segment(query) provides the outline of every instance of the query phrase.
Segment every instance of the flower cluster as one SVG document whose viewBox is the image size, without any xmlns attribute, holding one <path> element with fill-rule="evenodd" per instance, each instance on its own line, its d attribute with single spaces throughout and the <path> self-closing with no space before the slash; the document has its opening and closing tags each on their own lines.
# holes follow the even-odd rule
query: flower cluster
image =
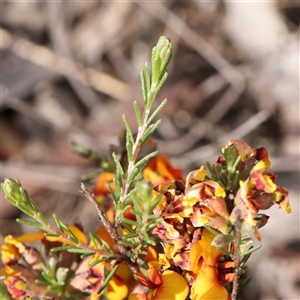
<svg viewBox="0 0 300 300">
<path fill-rule="evenodd" d="M 71 284 L 75 269 L 77 268 L 80 258 L 73 253 L 65 251 L 51 252 L 52 248 L 62 245 L 63 241 L 59 238 L 45 236 L 43 230 L 38 232 L 25 234 L 18 237 L 6 236 L 1 247 L 1 252 L 3 268 L 0 270 L 1 276 L 5 276 L 4 283 L 13 299 L 25 299 L 25 297 L 35 299 L 35 297 L 45 297 L 45 299 L 64 299 L 61 297 L 73 297 L 73 299 L 81 299 L 79 291 Z M 76 226 L 73 225 L 69 227 L 83 243 L 87 243 L 87 239 L 81 230 Z M 33 247 L 32 243 L 40 242 L 40 246 L 43 250 Z"/>
<path fill-rule="evenodd" d="M 168 299 L 178 299 L 184 299 L 189 295 L 192 300 L 209 299 L 227 299 L 231 288 L 228 282 L 233 282 L 233 271 L 235 267 L 232 249 L 238 245 L 234 234 L 237 218 L 241 220 L 241 230 L 240 252 L 241 258 L 249 251 L 252 242 L 250 234 L 255 232 L 266 223 L 268 216 L 259 213 L 260 210 L 266 210 L 276 203 L 289 214 L 291 210 L 288 200 L 288 194 L 287 190 L 276 185 L 276 175 L 267 170 L 270 165 L 268 153 L 264 147 L 252 149 L 244 142 L 237 140 L 231 140 L 223 150 L 224 155 L 219 157 L 217 161 L 213 166 L 208 165 L 211 172 L 210 177 L 203 165 L 200 169 L 190 172 L 185 181 L 181 180 L 172 181 L 156 186 L 154 191 L 163 193 L 164 196 L 153 212 L 164 219 L 152 230 L 152 234 L 158 236 L 163 247 L 163 251 L 159 255 L 159 268 L 156 278 L 156 285 L 146 285 L 152 289 L 147 294 L 131 296 L 132 299 Z M 171 285 L 169 289 L 164 281 L 164 274 L 172 281 L 176 283 L 176 291 Z M 152 274 L 148 279 L 153 283 Z"/>
</svg>

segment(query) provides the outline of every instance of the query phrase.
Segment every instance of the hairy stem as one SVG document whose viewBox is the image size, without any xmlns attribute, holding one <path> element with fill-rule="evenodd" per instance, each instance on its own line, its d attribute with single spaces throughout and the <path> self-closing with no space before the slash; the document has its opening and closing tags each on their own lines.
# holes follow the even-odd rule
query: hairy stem
<svg viewBox="0 0 300 300">
<path fill-rule="evenodd" d="M 237 299 L 239 284 L 239 275 L 240 255 L 240 248 L 241 232 L 241 228 L 242 222 L 240 216 L 240 212 L 238 209 L 237 214 L 237 218 L 234 225 L 235 231 L 234 235 L 235 237 L 235 247 L 233 256 L 234 264 L 235 264 L 234 275 L 232 291 L 231 296 L 231 300 L 235 300 Z"/>
<path fill-rule="evenodd" d="M 107 217 L 105 213 L 99 205 L 93 194 L 89 191 L 88 191 L 86 187 L 82 182 L 81 184 L 81 189 L 83 190 L 79 191 L 84 195 L 91 201 L 95 208 L 97 212 L 99 219 L 102 221 L 103 225 L 106 229 L 109 234 L 114 241 L 121 255 L 123 260 L 126 261 L 133 274 L 134 274 L 138 271 L 138 267 L 130 261 L 130 249 L 129 249 L 121 244 L 120 243 L 121 238 L 119 236 L 116 229 L 110 222 Z"/>
</svg>

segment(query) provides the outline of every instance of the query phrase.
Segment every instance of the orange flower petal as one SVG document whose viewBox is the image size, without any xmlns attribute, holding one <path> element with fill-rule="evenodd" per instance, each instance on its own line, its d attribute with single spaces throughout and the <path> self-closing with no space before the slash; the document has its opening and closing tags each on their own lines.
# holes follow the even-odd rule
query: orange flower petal
<svg viewBox="0 0 300 300">
<path fill-rule="evenodd" d="M 108 232 L 107 232 L 106 228 L 102 225 L 103 226 L 100 226 L 96 233 L 101 239 L 103 241 L 109 246 L 111 247 L 111 246 L 115 245 L 115 243 Z"/>
<path fill-rule="evenodd" d="M 147 270 L 148 276 L 151 281 L 152 282 L 157 286 L 161 285 L 162 281 L 162 279 L 160 273 L 159 273 L 157 268 L 156 267 L 152 267 Z"/>
<path fill-rule="evenodd" d="M 163 154 L 159 154 L 150 160 L 147 165 L 143 172 L 144 178 L 146 180 L 151 181 L 154 186 L 161 184 L 167 181 L 179 179 L 179 180 L 182 179 L 182 170 L 178 168 L 174 168 L 171 164 L 167 156 Z"/>
<path fill-rule="evenodd" d="M 162 284 L 157 290 L 155 295 L 151 298 L 149 299 L 154 300 L 164 300 L 168 299 L 177 300 L 181 300 L 186 299 L 187 296 L 189 292 L 189 288 L 187 283 L 184 278 L 177 273 L 173 271 L 167 270 L 161 275 L 162 277 Z"/>
<path fill-rule="evenodd" d="M 149 181 L 151 182 L 153 186 L 157 186 L 161 184 L 165 183 L 166 180 L 160 175 L 154 172 L 151 168 L 147 167 L 143 170 L 143 176 L 145 181 Z"/>
<path fill-rule="evenodd" d="M 26 246 L 24 245 L 15 238 L 10 235 L 9 235 L 5 237 L 4 242 L 1 248 L 2 263 L 5 265 L 17 262 L 26 249 Z"/>
<path fill-rule="evenodd" d="M 193 300 L 202 300 L 206 299 L 223 300 L 228 300 L 228 293 L 225 287 L 219 283 L 217 269 L 211 266 L 203 265 L 191 289 L 191 294 L 190 298 Z"/>
<path fill-rule="evenodd" d="M 137 272 L 134 276 L 139 282 L 151 289 L 154 289 L 156 287 L 154 283 L 153 283 L 144 276 L 141 272 Z"/>
<path fill-rule="evenodd" d="M 201 244 L 202 242 L 202 255 L 204 260 L 206 264 L 209 264 L 216 265 L 219 259 L 219 258 L 223 256 L 223 253 L 218 250 L 215 246 L 211 246 L 211 243 L 215 236 L 207 230 L 205 228 L 202 233 Z"/>
<path fill-rule="evenodd" d="M 194 273 L 197 273 L 201 267 L 201 263 L 200 258 L 202 257 L 205 263 L 209 265 L 216 266 L 218 261 L 221 256 L 223 256 L 223 253 L 218 250 L 215 246 L 211 246 L 211 243 L 214 238 L 214 235 L 205 229 L 202 231 L 202 235 L 201 240 L 200 240 L 193 244 L 192 249 L 191 247 L 190 254 L 191 268 Z"/>
<path fill-rule="evenodd" d="M 200 260 L 200 259 L 202 255 L 202 244 L 200 239 L 199 241 L 195 242 L 192 247 L 190 251 L 190 258 L 191 270 L 195 273 L 197 274 L 199 271 L 202 265 L 202 263 Z"/>
<path fill-rule="evenodd" d="M 21 272 L 19 270 L 15 270 L 15 269 L 8 265 L 6 265 L 1 269 L 0 270 L 0 276 L 6 276 L 4 277 L 13 276 L 17 277 L 21 275 Z"/>
<path fill-rule="evenodd" d="M 157 253 L 155 249 L 153 247 L 149 246 L 147 250 L 147 254 L 145 258 L 146 262 L 147 261 L 157 260 Z"/>
<path fill-rule="evenodd" d="M 116 276 L 114 276 L 109 282 L 107 289 L 106 298 L 109 300 L 121 300 L 125 299 L 128 293 L 128 288 L 126 284 L 119 278 Z"/>
<path fill-rule="evenodd" d="M 44 237 L 44 233 L 43 231 L 39 231 L 34 233 L 29 233 L 21 235 L 21 236 L 14 238 L 18 241 L 22 243 L 33 243 L 42 240 Z"/>
<path fill-rule="evenodd" d="M 95 186 L 93 190 L 93 192 L 96 197 L 100 196 L 104 196 L 110 194 L 110 192 L 106 186 L 106 182 L 107 183 L 113 188 L 111 189 L 115 189 L 115 185 L 111 181 L 115 178 L 115 174 L 113 173 L 107 172 L 103 172 L 98 178 Z"/>
</svg>

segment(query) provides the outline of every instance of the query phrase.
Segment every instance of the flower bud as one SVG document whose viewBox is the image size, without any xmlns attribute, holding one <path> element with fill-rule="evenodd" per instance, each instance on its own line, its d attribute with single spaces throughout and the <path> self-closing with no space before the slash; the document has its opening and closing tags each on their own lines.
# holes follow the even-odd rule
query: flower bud
<svg viewBox="0 0 300 300">
<path fill-rule="evenodd" d="M 19 181 L 14 179 L 8 179 L 6 178 L 2 184 L 2 187 L 4 192 L 6 196 L 10 198 L 13 202 L 22 203 L 24 202 L 23 195 L 21 191 L 21 185 Z"/>
<path fill-rule="evenodd" d="M 64 282 L 67 276 L 69 270 L 68 268 L 60 267 L 57 270 L 56 275 L 57 281 L 60 282 Z"/>
</svg>

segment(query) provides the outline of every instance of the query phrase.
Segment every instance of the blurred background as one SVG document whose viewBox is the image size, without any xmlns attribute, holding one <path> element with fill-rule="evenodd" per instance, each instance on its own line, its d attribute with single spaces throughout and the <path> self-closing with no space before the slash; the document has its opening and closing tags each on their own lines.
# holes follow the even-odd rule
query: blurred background
<svg viewBox="0 0 300 300">
<path fill-rule="evenodd" d="M 255 278 L 239 299 L 300 299 L 299 180 L 299 26 L 300 6 L 298 1 L 236 2 L 219 0 L 208 2 L 173 1 L 127 2 L 11 1 L 1 2 L 1 63 L 0 67 L 1 75 L 1 182 L 5 177 L 18 178 L 48 218 L 55 212 L 64 222 L 80 221 L 86 229 L 96 229 L 99 225 L 93 206 L 79 194 L 81 176 L 98 169 L 91 162 L 75 154 L 71 142 L 76 142 L 107 157 L 110 144 L 118 144 L 118 136 L 123 128 L 122 113 L 126 113 L 132 128 L 136 128 L 132 101 L 142 102 L 139 74 L 145 62 L 150 62 L 151 50 L 161 35 L 171 38 L 174 54 L 168 71 L 169 77 L 158 97 L 158 102 L 168 97 L 168 103 L 160 115 L 163 121 L 154 137 L 160 151 L 169 155 L 174 166 L 183 168 L 185 174 L 208 161 L 213 164 L 229 139 L 244 139 L 252 148 L 264 145 L 269 150 L 272 163 L 271 170 L 279 175 L 277 183 L 289 189 L 293 213 L 289 215 L 275 207 L 271 209 L 269 224 L 261 230 L 263 247 L 250 258 L 249 271 Z M 21 214 L 4 200 L 1 191 L 1 234 L 16 234 L 33 230 L 14 221 Z"/>
</svg>

